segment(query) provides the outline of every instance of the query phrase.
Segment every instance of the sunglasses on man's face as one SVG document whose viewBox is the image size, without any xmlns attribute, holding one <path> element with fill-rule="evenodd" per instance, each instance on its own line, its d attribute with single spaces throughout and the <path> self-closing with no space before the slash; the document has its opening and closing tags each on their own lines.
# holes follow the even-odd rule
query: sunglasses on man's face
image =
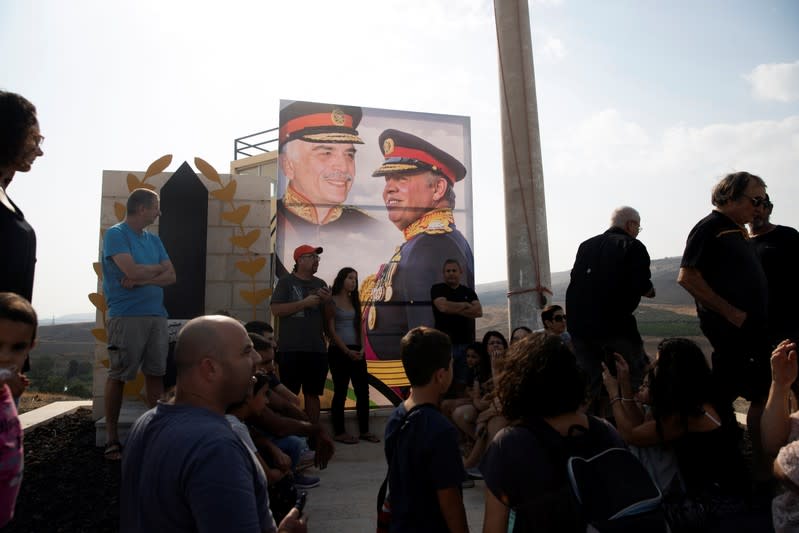
<svg viewBox="0 0 799 533">
<path fill-rule="evenodd" d="M 768 209 L 773 206 L 769 200 L 763 197 L 752 197 L 745 194 L 743 196 L 749 199 L 754 207 L 760 207 L 761 205 Z"/>
<path fill-rule="evenodd" d="M 553 316 L 553 321 L 558 322 L 562 322 L 566 320 L 566 315 L 555 315 L 557 316 Z"/>
</svg>

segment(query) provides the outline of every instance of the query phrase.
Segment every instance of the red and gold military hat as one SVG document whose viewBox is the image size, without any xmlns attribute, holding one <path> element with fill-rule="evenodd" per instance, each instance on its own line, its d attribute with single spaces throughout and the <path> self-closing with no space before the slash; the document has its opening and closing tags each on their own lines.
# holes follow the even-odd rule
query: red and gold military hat
<svg viewBox="0 0 799 533">
<path fill-rule="evenodd" d="M 282 145 L 290 141 L 297 140 L 319 143 L 351 143 L 364 144 L 356 129 L 362 118 L 362 111 L 360 107 L 297 101 L 281 109 L 280 114 L 279 143 Z"/>
<path fill-rule="evenodd" d="M 374 178 L 394 174 L 407 174 L 430 171 L 443 175 L 452 185 L 464 179 L 467 171 L 464 165 L 453 156 L 428 142 L 412 134 L 393 129 L 389 129 L 382 132 L 379 138 L 380 147 L 385 159 L 381 166 L 371 174 Z"/>
</svg>

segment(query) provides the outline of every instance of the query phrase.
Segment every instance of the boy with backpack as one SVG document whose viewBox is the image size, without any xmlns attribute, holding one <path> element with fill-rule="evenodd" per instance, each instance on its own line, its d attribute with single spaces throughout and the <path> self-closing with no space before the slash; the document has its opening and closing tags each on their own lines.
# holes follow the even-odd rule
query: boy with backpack
<svg viewBox="0 0 799 533">
<path fill-rule="evenodd" d="M 391 513 L 389 532 L 467 532 L 468 528 L 461 490 L 464 473 L 458 442 L 458 431 L 439 410 L 441 399 L 450 387 L 453 377 L 451 344 L 447 335 L 433 328 L 419 327 L 407 333 L 401 341 L 401 359 L 412 389 L 409 397 L 395 409 L 387 423 L 385 437 L 385 452 L 389 467 L 387 479 Z"/>
</svg>

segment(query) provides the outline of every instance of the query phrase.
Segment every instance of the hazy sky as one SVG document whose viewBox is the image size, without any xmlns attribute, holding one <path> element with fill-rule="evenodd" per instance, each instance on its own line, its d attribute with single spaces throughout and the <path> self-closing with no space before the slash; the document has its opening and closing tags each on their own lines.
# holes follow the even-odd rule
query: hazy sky
<svg viewBox="0 0 799 533">
<path fill-rule="evenodd" d="M 0 87 L 26 95 L 38 108 L 46 153 L 27 174 L 18 174 L 8 191 L 36 229 L 39 242 L 34 302 L 42 317 L 93 310 L 86 296 L 97 288 L 91 263 L 97 260 L 102 170 L 141 170 L 162 154 L 174 153 L 171 170 L 198 155 L 225 173 L 232 158 L 233 138 L 277 126 L 280 98 L 471 116 L 476 274 L 478 283 L 506 279 L 499 97 L 493 4 L 488 0 L 272 1 L 117 1 L 1 0 L 0 5 Z M 640 236 L 653 258 L 680 255 L 690 227 L 710 210 L 710 188 L 729 171 L 748 170 L 764 177 L 775 205 L 774 222 L 798 227 L 799 219 L 799 2 L 762 0 L 652 1 L 532 1 L 531 17 L 546 192 L 551 270 L 569 270 L 579 242 L 606 229 L 612 208 L 626 203 L 640 209 L 644 231 Z"/>
</svg>

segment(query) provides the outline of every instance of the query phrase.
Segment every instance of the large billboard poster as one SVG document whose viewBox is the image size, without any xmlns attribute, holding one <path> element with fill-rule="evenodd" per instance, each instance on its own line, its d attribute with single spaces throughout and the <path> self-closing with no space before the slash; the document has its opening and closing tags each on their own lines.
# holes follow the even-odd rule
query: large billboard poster
<svg viewBox="0 0 799 533">
<path fill-rule="evenodd" d="M 362 306 L 362 341 L 367 361 L 399 361 L 399 340 L 412 327 L 434 324 L 430 294 L 432 284 L 442 282 L 443 263 L 448 259 L 458 260 L 464 272 L 462 283 L 474 288 L 474 275 L 472 219 L 470 122 L 468 117 L 432 114 L 300 101 L 282 100 L 280 112 L 279 155 L 275 248 L 279 276 L 291 271 L 294 265 L 293 251 L 302 244 L 323 248 L 316 276 L 331 286 L 339 269 L 352 266 L 358 273 Z M 369 380 L 386 396 L 392 395 L 374 377 Z"/>
</svg>

